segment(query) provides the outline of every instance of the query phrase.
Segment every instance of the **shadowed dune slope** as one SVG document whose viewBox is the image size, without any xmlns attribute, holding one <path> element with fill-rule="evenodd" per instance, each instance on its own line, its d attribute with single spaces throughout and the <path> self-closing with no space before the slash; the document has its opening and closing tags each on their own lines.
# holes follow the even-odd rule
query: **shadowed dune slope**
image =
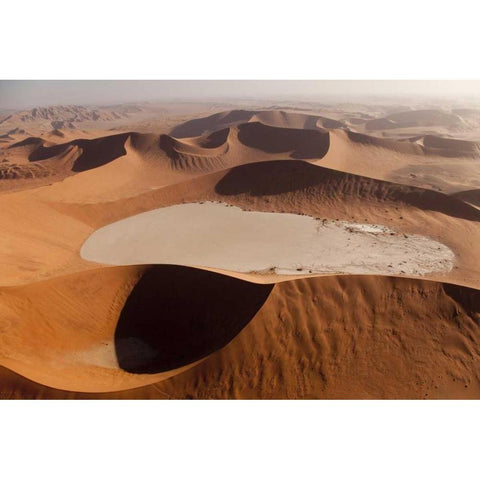
<svg viewBox="0 0 480 480">
<path fill-rule="evenodd" d="M 194 362 L 221 348 L 237 335 L 242 328 L 252 319 L 266 300 L 273 286 L 250 283 L 234 278 L 206 271 L 171 265 L 159 265 L 151 268 L 145 272 L 130 294 L 121 312 L 115 334 L 115 346 L 120 368 L 132 373 L 154 373 L 171 370 Z"/>
<path fill-rule="evenodd" d="M 242 124 L 238 126 L 238 139 L 243 145 L 270 153 L 292 152 L 292 158 L 297 159 L 319 159 L 325 156 L 329 149 L 329 132 L 286 128 L 273 127 L 262 124 L 258 122 Z"/>
<path fill-rule="evenodd" d="M 476 158 L 480 156 L 480 150 L 478 142 L 448 138 L 432 135 L 428 135 L 413 137 L 402 140 L 398 140 L 387 138 L 379 138 L 360 133 L 348 131 L 347 135 L 350 141 L 361 145 L 378 147 L 405 155 L 428 156 L 434 156 L 451 158 L 460 157 L 472 157 Z"/>
<path fill-rule="evenodd" d="M 455 197 L 460 199 L 465 202 L 469 203 L 477 207 L 480 207 L 480 189 L 473 189 L 475 190 L 471 190 L 459 192 L 454 194 Z"/>
<path fill-rule="evenodd" d="M 423 137 L 423 144 L 425 147 L 429 147 L 435 151 L 440 151 L 445 153 L 450 153 L 451 156 L 462 154 L 476 156 L 480 155 L 480 144 L 477 142 L 448 138 L 432 135 L 427 135 Z"/>
<path fill-rule="evenodd" d="M 173 128 L 169 134 L 177 138 L 182 138 L 199 136 L 209 132 L 250 122 L 260 122 L 269 126 L 281 128 L 306 129 L 320 129 L 340 128 L 344 127 L 343 123 L 335 120 L 316 115 L 288 112 L 279 110 L 263 111 L 234 110 L 215 114 L 207 117 L 190 120 Z"/>
<path fill-rule="evenodd" d="M 274 195 L 317 187 L 322 190 L 316 194 L 322 198 L 356 197 L 358 199 L 371 199 L 382 202 L 392 202 L 403 204 L 421 209 L 440 212 L 451 216 L 474 221 L 480 221 L 480 212 L 476 209 L 453 197 L 434 191 L 387 182 L 345 173 L 313 165 L 300 161 L 291 161 L 283 160 L 244 165 L 233 168 L 216 184 L 215 191 L 222 195 L 238 195 L 245 194 L 255 196 Z"/>
<path fill-rule="evenodd" d="M 114 135 L 88 140 L 80 139 L 62 144 L 50 145 L 47 146 L 42 143 L 34 150 L 30 154 L 28 158 L 33 162 L 51 159 L 66 151 L 72 146 L 79 147 L 81 153 L 71 166 L 72 172 L 79 172 L 95 168 L 108 163 L 126 154 L 124 146 L 129 134 L 124 134 Z M 10 148 L 18 147 L 17 143 Z"/>
<path fill-rule="evenodd" d="M 371 120 L 366 123 L 367 130 L 385 130 L 395 128 L 400 128 L 426 126 L 458 126 L 463 124 L 462 118 L 455 113 L 438 109 L 430 109 L 428 110 L 416 110 L 393 113 L 383 118 L 375 119 Z"/>
<path fill-rule="evenodd" d="M 329 149 L 329 134 L 325 131 L 284 128 L 267 126 L 259 122 L 241 124 L 234 129 L 226 128 L 200 136 L 180 140 L 168 135 L 143 134 L 132 132 L 91 139 L 80 139 L 60 144 L 55 144 L 40 138 L 32 137 L 10 146 L 9 149 L 28 148 L 27 154 L 29 162 L 38 162 L 55 159 L 76 146 L 80 153 L 72 163 L 71 170 L 76 173 L 97 168 L 107 164 L 127 154 L 126 143 L 128 139 L 132 148 L 145 160 L 164 161 L 170 159 L 172 168 L 178 168 L 182 160 L 191 160 L 197 157 L 208 157 L 212 159 L 227 154 L 232 143 L 247 148 L 242 153 L 248 155 L 248 149 L 259 150 L 268 154 L 291 153 L 292 157 L 306 159 L 323 157 Z M 243 159 L 237 159 L 232 161 L 238 163 Z M 246 157 L 243 161 L 249 161 Z"/>
<path fill-rule="evenodd" d="M 265 306 L 251 323 L 225 348 L 191 370 L 162 382 L 160 390 L 171 398 L 478 398 L 480 391 L 479 369 L 480 365 L 480 293 L 476 290 L 433 282 L 387 277 L 358 277 L 350 276 L 298 280 L 277 284 Z"/>
<path fill-rule="evenodd" d="M 348 131 L 347 133 L 348 139 L 352 142 L 368 146 L 378 147 L 404 154 L 415 155 L 422 155 L 426 152 L 423 146 L 415 143 L 375 137 L 360 133 Z"/>
<path fill-rule="evenodd" d="M 268 298 L 274 285 L 258 284 L 220 274 L 188 267 L 163 265 L 111 268 L 102 268 L 21 286 L 0 288 L 0 364 L 40 383 L 62 389 L 90 392 L 118 391 L 153 383 L 176 373 L 226 345 L 248 324 Z"/>
<path fill-rule="evenodd" d="M 157 376 L 129 375 L 129 379 L 139 377 L 145 383 L 157 382 L 153 385 L 119 392 L 88 394 L 65 392 L 41 386 L 5 369 L 0 369 L 0 397 L 6 398 L 477 398 L 480 394 L 480 349 L 480 294 L 478 290 L 422 280 L 369 276 L 349 276 L 345 277 L 319 277 L 279 283 L 273 289 L 254 319 L 226 346 L 189 370 L 158 383 Z M 143 286 L 158 292 L 154 283 Z M 46 368 L 41 362 L 35 362 L 36 368 Z M 190 327 L 195 328 L 196 319 L 190 319 Z M 189 297 L 190 292 L 180 291 L 176 293 Z M 37 319 L 32 325 L 40 333 Z"/>
<path fill-rule="evenodd" d="M 195 137 L 200 136 L 208 132 L 226 128 L 241 123 L 248 122 L 255 112 L 244 110 L 233 110 L 231 111 L 222 112 L 206 117 L 190 120 L 173 128 L 169 134 L 177 138 Z"/>
</svg>

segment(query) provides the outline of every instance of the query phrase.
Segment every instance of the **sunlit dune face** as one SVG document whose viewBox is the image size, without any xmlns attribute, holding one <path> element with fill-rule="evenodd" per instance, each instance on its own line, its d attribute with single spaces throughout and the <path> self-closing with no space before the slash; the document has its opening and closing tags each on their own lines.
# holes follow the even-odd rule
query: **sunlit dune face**
<svg viewBox="0 0 480 480">
<path fill-rule="evenodd" d="M 183 204 L 154 210 L 127 218 L 99 229 L 88 238 L 81 250 L 81 256 L 88 260 L 112 265 L 153 264 L 171 264 L 214 268 L 243 273 L 312 274 L 344 273 L 349 274 L 387 274 L 424 275 L 428 273 L 449 271 L 453 266 L 455 255 L 447 246 L 427 237 L 416 235 L 405 235 L 381 225 L 362 224 L 316 218 L 304 215 L 244 211 L 239 208 L 220 203 L 205 203 Z"/>
</svg>

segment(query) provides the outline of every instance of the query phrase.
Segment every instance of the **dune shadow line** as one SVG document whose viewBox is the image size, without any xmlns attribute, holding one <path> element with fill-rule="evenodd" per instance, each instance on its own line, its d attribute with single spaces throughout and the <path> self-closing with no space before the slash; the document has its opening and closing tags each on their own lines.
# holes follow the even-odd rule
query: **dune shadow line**
<svg viewBox="0 0 480 480">
<path fill-rule="evenodd" d="M 215 185 L 215 193 L 225 196 L 237 195 L 262 196 L 277 195 L 309 189 L 317 189 L 317 201 L 335 198 L 350 198 L 370 200 L 381 202 L 392 202 L 424 210 L 439 212 L 446 215 L 476 222 L 480 221 L 480 211 L 474 207 L 457 198 L 438 192 L 417 187 L 389 182 L 347 173 L 315 165 L 299 160 L 274 160 L 242 165 L 231 168 Z"/>
<path fill-rule="evenodd" d="M 120 314 L 115 333 L 115 349 L 120 368 L 131 373 L 157 373 L 174 369 L 194 362 L 218 350 L 227 344 L 249 323 L 265 302 L 273 288 L 273 284 L 256 284 L 223 275 L 188 267 L 169 265 L 151 266 L 144 274 L 130 294 Z"/>
</svg>

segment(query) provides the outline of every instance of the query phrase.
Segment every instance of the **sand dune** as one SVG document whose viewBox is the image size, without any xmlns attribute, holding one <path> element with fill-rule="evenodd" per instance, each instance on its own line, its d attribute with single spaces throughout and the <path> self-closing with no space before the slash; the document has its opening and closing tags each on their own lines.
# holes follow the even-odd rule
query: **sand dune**
<svg viewBox="0 0 480 480">
<path fill-rule="evenodd" d="M 429 190 L 382 181 L 356 175 L 348 174 L 302 162 L 288 161 L 273 161 L 236 167 L 228 172 L 216 185 L 216 192 L 227 196 L 243 194 L 257 196 L 274 195 L 318 187 L 317 197 L 330 200 L 344 198 L 373 201 L 386 204 L 393 201 L 397 206 L 406 205 L 424 210 L 437 211 L 451 216 L 463 218 L 474 221 L 480 221 L 479 213 L 464 203 L 444 194 Z"/>
<path fill-rule="evenodd" d="M 444 155 L 450 154 L 450 156 L 458 156 L 462 154 L 478 157 L 480 153 L 480 143 L 476 142 L 442 137 L 431 135 L 423 137 L 423 145 L 426 147 L 431 147 L 437 151 L 443 152 Z"/>
<path fill-rule="evenodd" d="M 0 345 L 0 358 L 2 364 L 35 381 L 57 388 L 79 391 L 113 391 L 144 385 L 177 373 L 178 368 L 186 368 L 227 344 L 255 315 L 266 300 L 274 285 L 257 284 L 206 271 L 174 266 L 106 268 L 18 287 L 0 288 L 1 310 L 1 329 L 5 336 Z M 182 295 L 189 291 L 188 300 Z"/>
<path fill-rule="evenodd" d="M 476 192 L 480 180 L 478 139 L 468 136 L 477 123 L 477 111 L 449 110 L 412 110 L 407 112 L 339 111 L 336 115 L 275 110 L 235 110 L 192 119 L 192 114 L 161 120 L 170 130 L 126 128 L 89 130 L 87 125 L 116 125 L 121 108 L 109 119 L 94 111 L 71 111 L 39 110 L 5 119 L 0 158 L 0 278 L 0 376 L 2 397 L 120 398 L 479 398 L 480 387 L 476 372 L 480 277 L 480 216 Z M 107 257 L 81 258 L 82 244 L 115 222 L 127 227 L 119 238 L 133 237 L 122 253 L 144 255 L 135 266 L 106 266 Z M 175 212 L 166 224 L 156 213 L 143 229 L 129 223 L 136 214 L 145 219 L 154 212 Z M 222 225 L 223 213 L 204 217 L 212 201 L 231 220 Z M 116 254 L 111 235 L 104 240 L 104 254 Z M 68 121 L 74 115 L 85 130 L 69 130 Z M 147 227 L 161 233 L 145 246 Z M 196 263 L 193 253 L 210 261 Z M 151 266 L 154 262 L 185 264 Z"/>
<path fill-rule="evenodd" d="M 74 174 L 103 166 L 126 155 L 129 146 L 134 155 L 149 163 L 150 170 L 162 169 L 155 178 L 161 177 L 167 169 L 193 175 L 207 173 L 247 162 L 285 158 L 320 161 L 323 165 L 368 176 L 374 173 L 377 178 L 442 190 L 459 188 L 446 182 L 453 169 L 447 165 L 448 175 L 440 174 L 446 159 L 458 158 L 462 170 L 470 167 L 467 163 L 480 156 L 477 142 L 445 138 L 431 135 L 414 137 L 415 141 L 399 141 L 391 139 L 383 139 L 352 131 L 343 132 L 341 123 L 318 116 L 279 111 L 233 111 L 187 122 L 172 131 L 173 136 L 128 132 L 91 139 L 76 139 L 63 143 L 58 143 L 63 137 L 49 133 L 44 137 L 29 138 L 7 146 L 7 168 L 19 170 L 14 177 L 5 174 L 5 178 L 25 179 L 32 176 L 40 167 L 17 167 L 20 163 L 43 162 L 42 168 L 49 170 L 54 182 Z M 404 173 L 403 169 L 414 163 L 421 165 L 431 165 L 434 161 L 441 165 L 433 185 L 429 183 L 432 177 Z M 154 181 L 153 188 L 174 182 L 167 173 L 165 182 Z M 70 169 L 64 157 L 66 153 L 70 154 Z M 16 188 L 12 182 L 2 186 L 9 189 Z M 463 183 L 461 189 L 466 190 L 471 185 Z M 126 179 L 135 173 L 125 173 Z M 184 136 L 187 131 L 194 135 Z"/>
<path fill-rule="evenodd" d="M 416 126 L 461 126 L 463 122 L 460 116 L 452 112 L 436 109 L 432 109 L 428 110 L 416 110 L 393 113 L 384 118 L 371 120 L 366 123 L 367 130 L 382 130 L 392 128 L 400 128 Z"/>
<path fill-rule="evenodd" d="M 475 190 L 471 190 L 459 192 L 455 194 L 455 198 L 456 197 L 476 207 L 480 207 L 480 189 L 473 189 Z"/>
<path fill-rule="evenodd" d="M 132 148 L 145 158 L 151 160 L 170 159 L 173 165 L 178 161 L 191 159 L 192 161 L 197 157 L 209 157 L 213 159 L 228 153 L 230 148 L 234 144 L 272 154 L 291 154 L 293 158 L 322 158 L 328 150 L 328 133 L 317 131 L 271 127 L 258 122 L 254 122 L 240 125 L 233 129 L 228 128 L 202 136 L 180 140 L 168 135 L 150 135 L 131 132 L 92 139 L 76 140 L 61 144 L 49 142 L 39 137 L 31 137 L 11 145 L 7 148 L 27 156 L 29 162 L 52 160 L 76 146 L 80 153 L 71 166 L 72 172 L 79 172 L 99 167 L 126 155 L 125 142 L 130 141 Z"/>
<path fill-rule="evenodd" d="M 66 392 L 38 385 L 3 369 L 0 373 L 3 398 L 478 398 L 480 387 L 478 375 L 478 326 L 479 304 L 478 291 L 441 283 L 390 277 L 346 276 L 315 278 L 280 283 L 275 286 L 253 320 L 224 348 L 183 373 L 149 386 L 107 394 L 86 394 Z M 145 333 L 154 328 L 155 322 L 147 319 L 140 326 Z M 155 289 L 150 298 L 158 294 L 156 282 L 142 284 L 146 296 L 149 287 Z M 141 375 L 125 374 L 121 378 L 148 378 Z M 147 377 L 153 382 L 157 376 L 151 374 Z M 92 370 L 85 378 L 93 379 Z"/>
<path fill-rule="evenodd" d="M 180 182 L 186 179 L 225 169 L 239 164 L 285 158 L 316 160 L 323 158 L 329 150 L 329 133 L 322 131 L 278 128 L 254 122 L 197 137 L 179 139 L 163 134 L 158 135 L 129 132 L 91 139 L 79 139 L 57 144 L 39 137 L 27 138 L 8 147 L 9 156 L 4 167 L 19 170 L 16 179 L 24 180 L 33 175 L 29 174 L 43 168 L 51 178 L 45 179 L 43 185 L 78 175 L 68 181 L 69 189 L 59 185 L 61 192 L 82 192 L 84 201 L 110 200 L 134 195 L 150 189 Z M 96 192 L 96 197 L 92 198 L 92 189 L 99 185 L 95 179 L 105 175 L 110 180 Z M 6 189 L 13 189 L 17 186 L 11 183 L 0 186 Z M 103 172 L 86 173 L 102 167 Z M 34 186 L 41 185 L 37 181 Z M 19 168 L 20 164 L 27 166 Z M 24 187 L 24 181 L 19 187 Z"/>
<path fill-rule="evenodd" d="M 344 126 L 341 122 L 321 116 L 281 111 L 260 111 L 234 110 L 232 111 L 219 113 L 208 117 L 191 120 L 177 126 L 170 132 L 172 136 L 180 138 L 199 136 L 206 133 L 250 122 L 259 122 L 272 127 L 302 129 L 318 129 L 341 128 Z"/>
<path fill-rule="evenodd" d="M 227 347 L 196 367 L 159 384 L 163 398 L 477 398 L 480 392 L 478 372 L 479 291 L 433 282 L 394 278 L 346 276 L 297 280 L 276 285 L 265 305 L 256 317 Z"/>
</svg>

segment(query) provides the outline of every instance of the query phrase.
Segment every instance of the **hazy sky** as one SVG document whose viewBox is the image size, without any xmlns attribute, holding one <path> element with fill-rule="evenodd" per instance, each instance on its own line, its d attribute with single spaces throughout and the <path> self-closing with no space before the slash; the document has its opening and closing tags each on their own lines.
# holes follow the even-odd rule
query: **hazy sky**
<svg viewBox="0 0 480 480">
<path fill-rule="evenodd" d="M 306 80 L 270 81 L 242 80 L 183 80 L 179 81 L 163 80 L 132 81 L 128 80 L 89 80 L 85 81 L 69 80 L 6 80 L 0 82 L 0 109 L 20 109 L 28 107 L 67 104 L 113 104 L 125 102 L 165 100 L 213 100 L 261 98 L 268 100 L 306 97 L 313 100 L 350 98 L 362 96 L 397 96 L 410 97 L 414 96 L 455 97 L 475 97 L 480 100 L 480 80 L 448 80 L 444 81 L 428 80 Z"/>
</svg>

